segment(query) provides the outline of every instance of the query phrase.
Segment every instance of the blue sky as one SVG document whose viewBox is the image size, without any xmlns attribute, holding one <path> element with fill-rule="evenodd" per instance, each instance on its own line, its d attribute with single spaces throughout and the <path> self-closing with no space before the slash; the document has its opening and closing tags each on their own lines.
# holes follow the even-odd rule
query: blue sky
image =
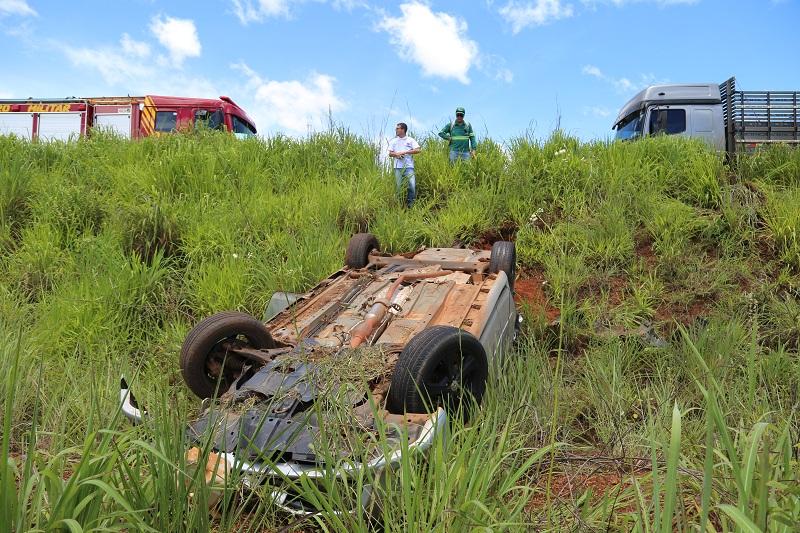
<svg viewBox="0 0 800 533">
<path fill-rule="evenodd" d="M 800 16 L 799 0 L 474 0 L 450 1 L 400 0 L 392 3 L 367 0 L 222 0 L 214 2 L 138 0 L 62 2 L 39 0 L 0 0 L 0 53 L 4 64 L 0 81 L 0 98 L 160 94 L 213 97 L 225 94 L 236 100 L 255 120 L 260 132 L 298 135 L 325 127 L 329 110 L 336 122 L 370 138 L 392 134 L 396 121 L 406 121 L 418 137 L 447 124 L 456 106 L 464 106 L 476 132 L 502 141 L 526 134 L 545 138 L 559 122 L 563 129 L 583 139 L 606 138 L 618 109 L 641 88 L 653 82 L 720 82 L 735 74 L 741 89 L 800 90 L 800 56 L 797 45 Z"/>
</svg>

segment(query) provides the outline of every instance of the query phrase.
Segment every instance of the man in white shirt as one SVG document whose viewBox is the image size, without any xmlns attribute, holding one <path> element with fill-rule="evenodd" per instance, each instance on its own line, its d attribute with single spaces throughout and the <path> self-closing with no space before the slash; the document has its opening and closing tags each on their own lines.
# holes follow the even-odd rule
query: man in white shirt
<svg viewBox="0 0 800 533">
<path fill-rule="evenodd" d="M 420 146 L 415 139 L 407 135 L 407 125 L 401 122 L 396 125 L 396 137 L 389 142 L 389 156 L 394 158 L 394 170 L 397 188 L 402 193 L 404 180 L 407 184 L 407 198 L 406 203 L 407 207 L 411 207 L 416 197 L 416 185 L 413 155 L 420 153 Z"/>
</svg>

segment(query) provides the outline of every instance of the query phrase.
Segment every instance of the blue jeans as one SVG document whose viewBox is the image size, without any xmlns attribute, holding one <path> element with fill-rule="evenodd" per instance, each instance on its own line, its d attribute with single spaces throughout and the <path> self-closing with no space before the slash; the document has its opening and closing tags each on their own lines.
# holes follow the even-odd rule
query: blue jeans
<svg viewBox="0 0 800 533">
<path fill-rule="evenodd" d="M 449 155 L 449 159 L 452 164 L 459 159 L 467 161 L 471 159 L 471 152 L 462 152 L 454 150 L 450 150 Z"/>
<path fill-rule="evenodd" d="M 394 170 L 396 181 L 397 190 L 402 194 L 404 182 L 405 180 L 407 183 L 407 196 L 406 203 L 407 207 L 411 207 L 416 198 L 416 181 L 413 167 L 408 167 L 404 168 L 395 168 Z"/>
</svg>

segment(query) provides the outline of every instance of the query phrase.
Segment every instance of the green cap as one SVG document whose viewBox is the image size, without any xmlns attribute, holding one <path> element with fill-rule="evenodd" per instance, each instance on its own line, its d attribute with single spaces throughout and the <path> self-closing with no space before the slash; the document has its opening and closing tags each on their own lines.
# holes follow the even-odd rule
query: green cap
<svg viewBox="0 0 800 533">
<path fill-rule="evenodd" d="M 456 114 L 465 114 L 465 111 L 463 107 L 457 107 L 455 111 Z"/>
</svg>

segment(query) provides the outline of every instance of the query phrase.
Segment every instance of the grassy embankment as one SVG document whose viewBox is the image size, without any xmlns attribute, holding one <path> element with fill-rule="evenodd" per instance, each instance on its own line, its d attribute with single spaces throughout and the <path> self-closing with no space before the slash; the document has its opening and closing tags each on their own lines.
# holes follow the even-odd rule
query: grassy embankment
<svg viewBox="0 0 800 533">
<path fill-rule="evenodd" d="M 353 480 L 355 486 L 333 487 L 322 514 L 303 521 L 278 513 L 269 501 L 242 494 L 211 519 L 205 509 L 206 491 L 196 478 L 187 484 L 181 428 L 197 405 L 180 380 L 176 356 L 186 331 L 199 319 L 219 310 L 238 309 L 260 316 L 273 290 L 303 291 L 340 266 L 348 236 L 364 229 L 377 234 L 385 251 L 407 251 L 422 245 L 484 245 L 504 235 L 516 240 L 521 269 L 518 285 L 527 326 L 517 351 L 495 375 L 483 410 L 472 426 L 452 428 L 452 443 L 438 446 L 429 462 L 407 458 L 386 495 L 382 518 L 389 530 L 551 529 L 792 531 L 800 516 L 797 418 L 800 327 L 800 152 L 779 147 L 741 159 L 734 171 L 700 145 L 667 138 L 627 144 L 583 144 L 557 134 L 543 145 L 523 138 L 512 141 L 508 156 L 487 140 L 477 161 L 454 168 L 447 166 L 444 145 L 429 139 L 416 162 L 421 200 L 408 212 L 393 197 L 393 179 L 376 166 L 373 147 L 346 132 L 333 132 L 302 140 L 236 141 L 220 135 L 173 136 L 130 143 L 101 138 L 67 145 L 39 145 L 0 139 L 0 529 L 149 530 L 366 528 L 365 516 L 336 515 L 368 479 Z M 120 373 L 135 377 L 134 386 L 154 415 L 149 424 L 130 429 L 115 411 Z M 319 487 L 297 486 L 310 498 L 322 498 Z"/>
</svg>

